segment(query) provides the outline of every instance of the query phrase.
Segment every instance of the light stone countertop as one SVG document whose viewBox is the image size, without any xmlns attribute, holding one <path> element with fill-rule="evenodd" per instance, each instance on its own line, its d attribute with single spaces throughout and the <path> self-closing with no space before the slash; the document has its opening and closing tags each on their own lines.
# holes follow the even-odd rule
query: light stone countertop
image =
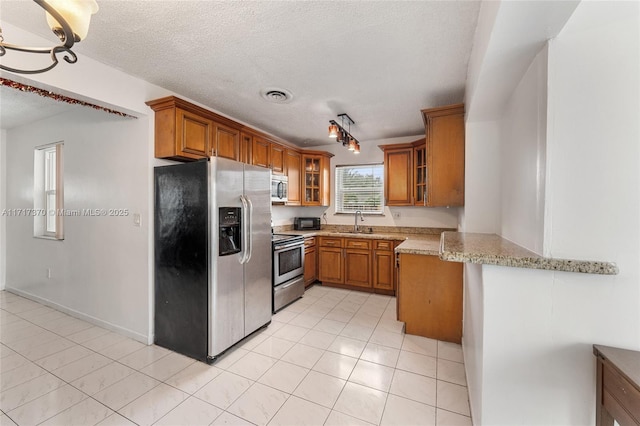
<svg viewBox="0 0 640 426">
<path fill-rule="evenodd" d="M 618 275 L 618 267 L 614 262 L 575 260 L 543 257 L 501 237 L 495 234 L 468 233 L 454 232 L 443 232 L 440 245 L 440 258 L 447 261 L 493 265 L 524 268 L 608 275 Z"/>
<path fill-rule="evenodd" d="M 354 238 L 403 241 L 395 249 L 395 253 L 426 255 L 434 255 L 445 261 L 482 264 L 523 268 L 608 275 L 615 275 L 619 272 L 616 264 L 612 262 L 576 260 L 543 257 L 495 234 L 465 233 L 457 232 L 444 228 L 404 228 L 382 227 L 372 228 L 372 232 L 354 233 L 349 231 L 352 227 L 339 225 L 331 225 L 320 230 L 308 231 L 297 231 L 290 229 L 279 229 L 274 232 L 294 235 L 313 236 L 328 236 Z"/>
</svg>

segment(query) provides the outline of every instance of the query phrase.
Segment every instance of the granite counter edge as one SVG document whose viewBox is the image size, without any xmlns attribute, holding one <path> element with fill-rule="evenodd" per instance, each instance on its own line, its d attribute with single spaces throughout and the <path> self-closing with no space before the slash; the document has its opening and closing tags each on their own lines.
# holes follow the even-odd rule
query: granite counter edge
<svg viewBox="0 0 640 426">
<path fill-rule="evenodd" d="M 539 256 L 514 256 L 502 255 L 489 252 L 478 252 L 451 250 L 447 249 L 447 242 L 444 232 L 441 237 L 439 257 L 443 260 L 454 262 L 480 264 L 521 268 L 569 272 L 603 275 L 616 275 L 620 272 L 617 266 L 614 262 L 577 260 L 572 259 L 550 258 Z M 493 234 L 486 234 L 492 238 L 497 237 Z"/>
</svg>

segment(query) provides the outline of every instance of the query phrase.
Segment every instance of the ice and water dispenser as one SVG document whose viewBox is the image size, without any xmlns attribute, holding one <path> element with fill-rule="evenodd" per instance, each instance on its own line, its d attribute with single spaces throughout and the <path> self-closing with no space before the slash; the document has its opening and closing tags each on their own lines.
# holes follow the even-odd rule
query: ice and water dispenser
<svg viewBox="0 0 640 426">
<path fill-rule="evenodd" d="M 219 256 L 225 256 L 237 253 L 241 251 L 241 208 L 231 207 L 219 207 Z"/>
</svg>

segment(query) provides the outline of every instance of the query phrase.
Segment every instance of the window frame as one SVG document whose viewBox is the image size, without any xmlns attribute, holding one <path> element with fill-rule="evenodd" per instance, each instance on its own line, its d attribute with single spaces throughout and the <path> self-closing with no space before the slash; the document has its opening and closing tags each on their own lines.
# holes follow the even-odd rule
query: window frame
<svg viewBox="0 0 640 426">
<path fill-rule="evenodd" d="M 335 178 L 334 195 L 335 214 L 355 214 L 356 211 L 360 211 L 365 215 L 383 215 L 385 206 L 384 203 L 384 163 L 374 163 L 336 165 L 334 174 Z M 344 200 L 345 189 L 341 187 L 343 183 L 339 174 L 343 174 L 339 169 L 363 169 L 365 168 L 370 168 L 373 170 L 374 178 L 379 177 L 380 183 L 379 188 L 374 188 L 372 185 L 372 189 L 376 189 L 376 191 L 371 191 L 372 194 L 379 195 L 380 201 L 376 210 L 367 210 L 366 206 L 361 207 L 354 209 L 345 209 Z M 361 195 L 363 192 L 359 192 Z"/>
<path fill-rule="evenodd" d="M 33 207 L 34 227 L 34 237 L 46 239 L 64 240 L 63 221 L 64 216 L 63 155 L 64 142 L 57 142 L 34 148 L 34 203 Z"/>
</svg>

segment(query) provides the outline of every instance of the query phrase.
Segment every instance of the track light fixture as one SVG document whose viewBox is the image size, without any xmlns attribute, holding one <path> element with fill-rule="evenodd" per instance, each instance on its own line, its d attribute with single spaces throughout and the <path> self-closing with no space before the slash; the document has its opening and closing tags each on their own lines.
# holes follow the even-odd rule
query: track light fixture
<svg viewBox="0 0 640 426">
<path fill-rule="evenodd" d="M 0 69 L 21 74 L 33 74 L 42 73 L 50 70 L 58 64 L 57 55 L 64 53 L 63 59 L 69 63 L 77 63 L 77 56 L 71 49 L 75 42 L 79 42 L 85 38 L 88 32 L 91 15 L 97 12 L 98 6 L 95 0 L 35 0 L 33 1 L 45 10 L 47 22 L 53 32 L 59 39 L 62 44 L 49 48 L 26 47 L 5 43 L 0 28 L 0 58 L 5 56 L 8 50 L 30 53 L 50 54 L 51 64 L 42 68 L 28 70 L 16 68 L 0 64 Z"/>
<path fill-rule="evenodd" d="M 341 124 L 338 124 L 335 120 L 330 120 L 329 133 L 329 137 L 335 138 L 338 143 L 342 143 L 342 145 L 355 154 L 360 154 L 360 144 L 350 133 L 350 125 L 356 123 L 345 113 L 337 115 L 341 120 Z M 345 123 L 346 121 L 348 130 L 345 130 Z"/>
</svg>

